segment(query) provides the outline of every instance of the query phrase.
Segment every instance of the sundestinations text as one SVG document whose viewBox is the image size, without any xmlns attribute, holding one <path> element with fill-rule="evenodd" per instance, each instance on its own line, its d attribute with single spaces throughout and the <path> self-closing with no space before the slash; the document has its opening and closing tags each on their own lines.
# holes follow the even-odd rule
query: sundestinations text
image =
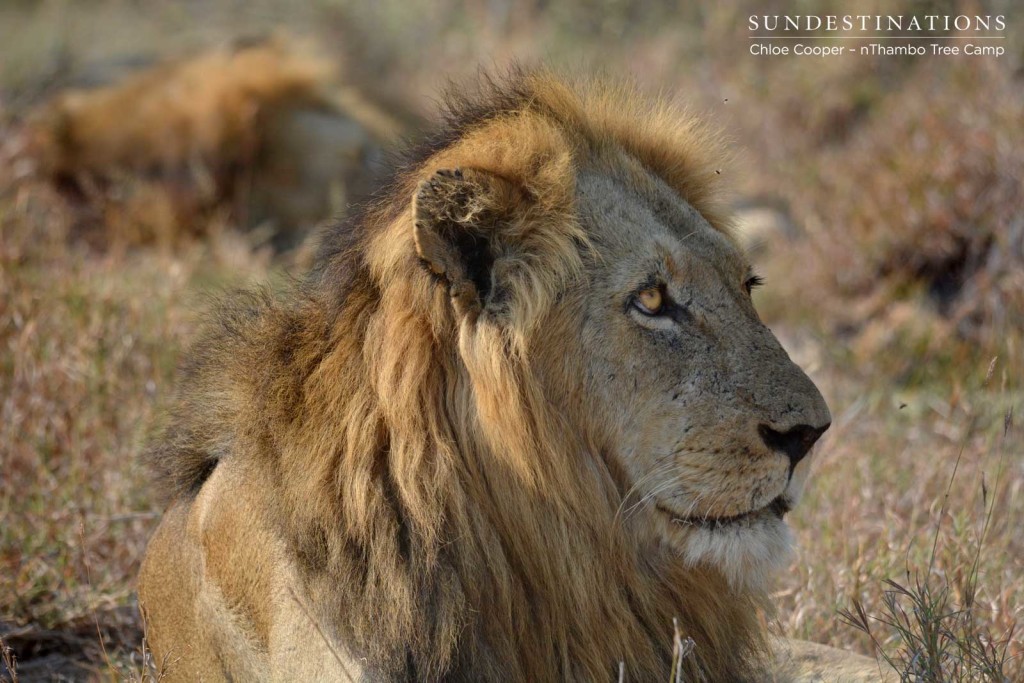
<svg viewBox="0 0 1024 683">
<path fill-rule="evenodd" d="M 892 15 L 749 15 L 748 26 L 750 31 L 852 31 L 899 32 L 930 31 L 1002 31 L 1006 29 L 1005 15 L 932 15 L 914 16 Z"/>
</svg>

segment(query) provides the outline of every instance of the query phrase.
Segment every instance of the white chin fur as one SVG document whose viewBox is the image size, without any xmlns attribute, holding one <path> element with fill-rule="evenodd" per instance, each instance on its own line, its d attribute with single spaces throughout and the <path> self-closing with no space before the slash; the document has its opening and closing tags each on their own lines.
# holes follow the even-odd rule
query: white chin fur
<svg viewBox="0 0 1024 683">
<path fill-rule="evenodd" d="M 782 520 L 769 513 L 758 518 L 717 527 L 687 526 L 683 555 L 687 562 L 692 565 L 702 564 L 714 566 L 723 572 L 732 587 L 739 590 L 764 590 L 776 574 L 787 567 L 793 554 L 794 538 L 788 525 Z"/>
</svg>

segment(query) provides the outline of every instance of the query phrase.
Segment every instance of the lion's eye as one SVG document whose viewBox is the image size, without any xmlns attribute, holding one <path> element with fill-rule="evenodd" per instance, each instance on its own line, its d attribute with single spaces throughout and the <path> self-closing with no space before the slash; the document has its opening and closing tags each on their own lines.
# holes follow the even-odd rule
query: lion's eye
<svg viewBox="0 0 1024 683">
<path fill-rule="evenodd" d="M 751 294 L 754 288 L 762 286 L 764 283 L 764 278 L 758 275 L 750 275 L 744 283 L 744 287 L 747 291 L 748 295 Z"/>
<path fill-rule="evenodd" d="M 660 314 L 664 305 L 664 296 L 660 287 L 652 287 L 640 291 L 636 297 L 636 305 L 639 310 L 647 315 L 656 315 Z"/>
</svg>

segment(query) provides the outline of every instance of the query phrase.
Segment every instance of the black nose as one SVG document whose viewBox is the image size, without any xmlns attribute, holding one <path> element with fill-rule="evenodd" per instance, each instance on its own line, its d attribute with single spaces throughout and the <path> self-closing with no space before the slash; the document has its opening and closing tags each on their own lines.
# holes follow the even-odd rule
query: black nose
<svg viewBox="0 0 1024 683">
<path fill-rule="evenodd" d="M 766 424 L 761 424 L 758 430 L 765 444 L 771 449 L 785 453 L 790 460 L 790 470 L 791 474 L 798 463 L 804 458 L 821 435 L 829 428 L 830 424 L 819 427 L 814 427 L 804 424 L 797 425 L 783 432 L 779 432 Z"/>
</svg>

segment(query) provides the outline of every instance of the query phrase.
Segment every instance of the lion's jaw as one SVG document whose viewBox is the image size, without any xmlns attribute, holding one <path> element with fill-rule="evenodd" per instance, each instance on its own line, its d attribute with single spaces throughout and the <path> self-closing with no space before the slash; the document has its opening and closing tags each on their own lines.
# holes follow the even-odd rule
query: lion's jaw
<svg viewBox="0 0 1024 683">
<path fill-rule="evenodd" d="M 716 522 L 708 525 L 695 525 L 691 522 L 671 518 L 673 528 L 669 533 L 673 538 L 673 542 L 681 547 L 684 558 L 690 565 L 705 565 L 714 567 L 723 573 L 734 588 L 741 590 L 763 590 L 776 573 L 786 567 L 792 556 L 793 536 L 787 523 L 771 511 L 759 511 L 742 520 L 718 526 Z"/>
<path fill-rule="evenodd" d="M 677 550 L 688 565 L 711 567 L 722 573 L 734 589 L 741 591 L 766 591 L 774 577 L 788 565 L 794 554 L 795 538 L 784 516 L 792 509 L 799 498 L 802 482 L 794 478 L 785 491 L 766 506 L 726 518 L 681 515 L 658 501 L 654 505 L 655 527 L 661 537 Z"/>
<path fill-rule="evenodd" d="M 663 502 L 654 496 L 654 515 L 657 519 L 655 525 L 663 539 L 676 548 L 689 565 L 713 567 L 722 573 L 734 589 L 744 591 L 765 591 L 778 573 L 785 569 L 793 557 L 797 540 L 784 516 L 795 508 L 801 499 L 812 459 L 810 455 L 794 469 L 783 491 L 766 505 L 725 518 L 699 514 L 681 514 L 669 506 L 679 501 Z"/>
</svg>

